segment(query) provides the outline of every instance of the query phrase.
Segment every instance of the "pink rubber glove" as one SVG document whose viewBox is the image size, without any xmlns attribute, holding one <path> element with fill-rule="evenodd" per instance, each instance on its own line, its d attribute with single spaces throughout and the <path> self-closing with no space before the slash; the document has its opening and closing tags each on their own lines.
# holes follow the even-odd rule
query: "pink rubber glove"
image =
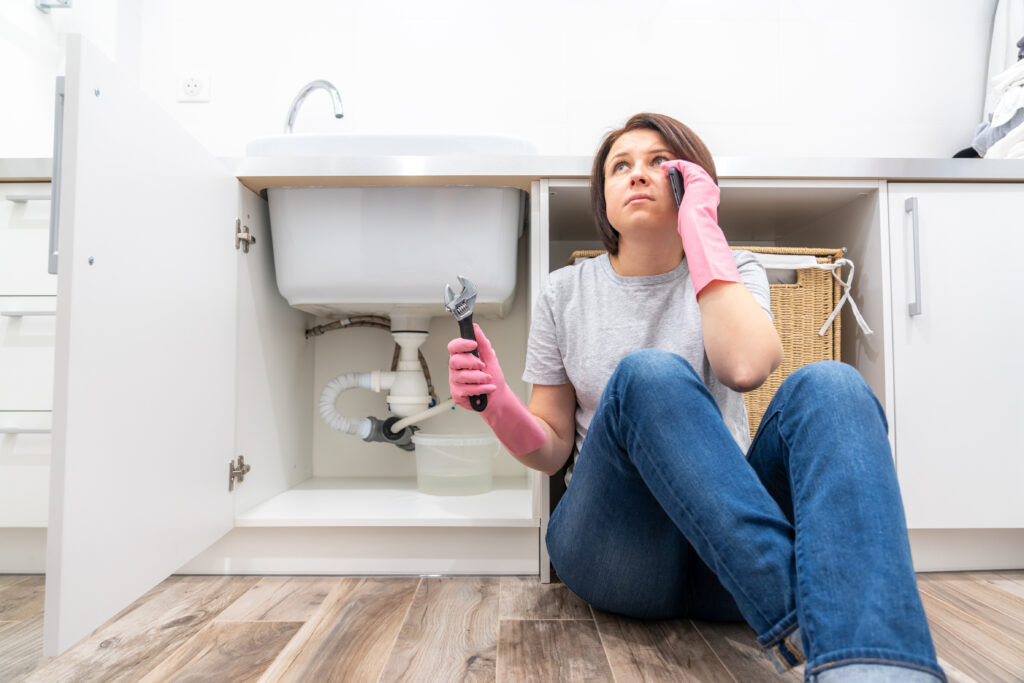
<svg viewBox="0 0 1024 683">
<path fill-rule="evenodd" d="M 453 340 L 447 345 L 450 353 L 449 370 L 449 382 L 451 394 L 457 405 L 471 410 L 469 396 L 488 394 L 487 406 L 480 414 L 507 450 L 513 455 L 523 455 L 536 450 L 546 442 L 546 435 L 544 430 L 522 402 L 507 385 L 493 349 L 479 326 L 474 323 L 476 341 L 459 338 Z M 479 358 L 470 353 L 478 348 Z"/>
<path fill-rule="evenodd" d="M 677 229 L 682 239 L 684 252 L 688 265 L 691 279 L 698 297 L 703 289 L 713 281 L 733 282 L 740 283 L 741 281 L 731 250 L 717 221 L 717 210 L 720 200 L 720 189 L 700 165 L 688 161 L 673 160 L 660 164 L 667 176 L 669 168 L 676 168 L 683 174 L 684 194 L 678 210 Z"/>
</svg>

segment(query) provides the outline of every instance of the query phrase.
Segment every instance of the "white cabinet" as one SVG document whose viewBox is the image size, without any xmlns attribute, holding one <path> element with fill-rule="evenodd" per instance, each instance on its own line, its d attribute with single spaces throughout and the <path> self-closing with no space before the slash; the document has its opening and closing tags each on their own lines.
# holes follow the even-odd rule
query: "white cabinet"
<svg viewBox="0 0 1024 683">
<path fill-rule="evenodd" d="M 1024 284 L 1016 260 L 1024 251 L 1024 183 L 889 183 L 888 190 L 892 283 L 891 296 L 896 465 L 910 529 L 961 528 L 1024 528 L 1024 452 L 1019 433 L 1024 414 L 1017 392 L 1024 383 L 1024 323 L 1020 314 L 1024 302 Z"/>
<path fill-rule="evenodd" d="M 171 573 L 454 573 L 535 574 L 538 570 L 538 517 L 524 468 L 498 470 L 507 477 L 477 506 L 421 498 L 408 476 L 393 484 L 370 474 L 394 465 L 412 473 L 411 455 L 386 444 L 367 444 L 344 436 L 369 451 L 354 458 L 337 447 L 318 450 L 316 401 L 323 386 L 313 351 L 316 342 L 303 337 L 313 318 L 288 306 L 276 290 L 266 202 L 248 189 L 85 40 L 69 37 L 61 173 L 58 295 L 64 303 L 57 315 L 54 388 L 54 436 L 44 650 L 49 656 L 62 652 Z M 445 344 L 458 330 L 450 318 L 425 345 L 439 393 L 444 391 Z M 253 470 L 229 493 L 228 463 L 242 454 Z M 235 249 L 236 217 L 257 237 L 248 254 Z M 365 353 L 391 355 L 391 345 L 361 334 Z M 526 327 L 523 312 L 494 324 L 496 330 Z M 335 469 L 336 482 L 316 477 L 318 455 Z M 463 411 L 474 430 L 486 428 L 476 415 Z M 338 374 L 337 366 L 327 362 L 322 372 Z"/>
<path fill-rule="evenodd" d="M 56 278 L 47 272 L 50 202 L 50 183 L 0 183 L 0 572 L 38 572 L 44 569 L 49 486 L 56 299 Z"/>
<path fill-rule="evenodd" d="M 237 266 L 232 233 L 238 202 L 237 183 L 223 164 L 177 127 L 167 125 L 167 116 L 116 71 L 97 49 L 76 37 L 69 39 L 61 171 L 58 295 L 53 421 L 54 436 L 48 542 L 44 648 L 50 655 L 63 651 L 226 532 L 231 527 L 232 503 L 225 480 L 234 434 Z"/>
<path fill-rule="evenodd" d="M 0 572 L 39 572 L 43 570 L 49 486 L 50 438 L 54 353 L 54 296 L 22 297 L 0 296 Z M 40 270 L 46 271 L 41 259 Z"/>
</svg>

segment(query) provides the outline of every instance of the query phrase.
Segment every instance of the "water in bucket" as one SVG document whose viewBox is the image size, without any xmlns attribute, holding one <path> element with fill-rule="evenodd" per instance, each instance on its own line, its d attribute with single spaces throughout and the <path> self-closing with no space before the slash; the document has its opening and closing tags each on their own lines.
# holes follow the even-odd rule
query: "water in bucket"
<svg viewBox="0 0 1024 683">
<path fill-rule="evenodd" d="M 415 433 L 412 438 L 415 448 L 418 491 L 435 495 L 471 495 L 484 493 L 492 489 L 492 462 L 499 446 L 497 439 L 490 434 L 470 435 L 448 435 Z"/>
</svg>

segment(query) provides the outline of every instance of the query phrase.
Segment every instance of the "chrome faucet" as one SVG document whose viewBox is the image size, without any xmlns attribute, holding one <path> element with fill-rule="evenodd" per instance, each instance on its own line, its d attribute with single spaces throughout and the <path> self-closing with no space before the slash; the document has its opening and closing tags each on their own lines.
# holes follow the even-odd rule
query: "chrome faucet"
<svg viewBox="0 0 1024 683">
<path fill-rule="evenodd" d="M 287 121 L 283 133 L 288 134 L 292 133 L 293 125 L 299 109 L 307 96 L 313 91 L 317 89 L 323 89 L 327 91 L 331 97 L 334 111 L 335 118 L 343 118 L 342 104 L 339 92 L 334 85 L 325 80 L 314 80 L 306 85 L 301 89 L 291 105 Z"/>
</svg>

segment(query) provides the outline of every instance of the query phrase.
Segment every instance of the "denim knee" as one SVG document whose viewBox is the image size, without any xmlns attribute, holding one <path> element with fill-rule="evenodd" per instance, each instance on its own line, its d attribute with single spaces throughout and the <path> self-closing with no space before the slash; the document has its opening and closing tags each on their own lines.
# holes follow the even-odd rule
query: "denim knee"
<svg viewBox="0 0 1024 683">
<path fill-rule="evenodd" d="M 676 354 L 658 349 L 648 348 L 629 353 L 620 360 L 609 381 L 609 386 L 614 386 L 621 390 L 636 382 L 647 392 L 654 390 L 663 382 L 678 389 L 681 380 L 690 380 L 702 386 L 702 381 L 690 363 L 684 358 Z"/>
<path fill-rule="evenodd" d="M 791 379 L 796 382 L 809 381 L 822 386 L 842 386 L 850 384 L 867 386 L 859 372 L 851 365 L 837 361 L 824 360 L 808 364 L 794 371 L 787 380 Z"/>
<path fill-rule="evenodd" d="M 806 403 L 819 411 L 834 407 L 840 413 L 847 413 L 851 408 L 861 406 L 878 415 L 887 431 L 888 426 L 884 413 L 876 397 L 860 373 L 851 365 L 836 361 L 819 361 L 804 366 L 793 372 L 783 383 L 778 392 L 779 394 L 800 396 Z"/>
</svg>

